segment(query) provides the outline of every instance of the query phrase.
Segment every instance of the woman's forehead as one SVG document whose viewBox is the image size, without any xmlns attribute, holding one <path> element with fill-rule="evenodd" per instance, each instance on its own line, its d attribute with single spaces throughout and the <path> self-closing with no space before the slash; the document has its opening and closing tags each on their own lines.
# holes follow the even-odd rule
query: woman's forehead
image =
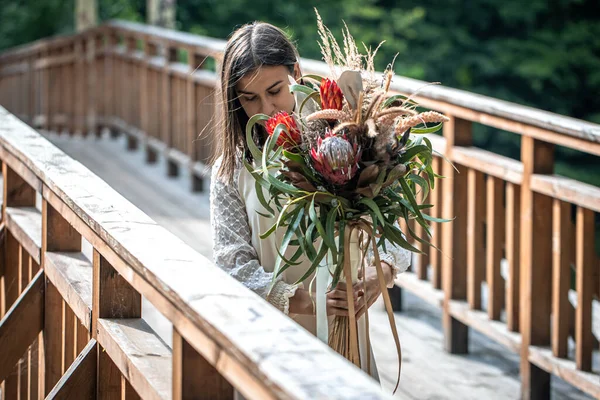
<svg viewBox="0 0 600 400">
<path fill-rule="evenodd" d="M 281 65 L 277 66 L 263 66 L 247 74 L 239 80 L 235 87 L 238 92 L 245 92 L 258 93 L 269 89 L 274 85 L 282 81 L 287 83 L 288 79 L 289 71 L 288 67 Z"/>
</svg>

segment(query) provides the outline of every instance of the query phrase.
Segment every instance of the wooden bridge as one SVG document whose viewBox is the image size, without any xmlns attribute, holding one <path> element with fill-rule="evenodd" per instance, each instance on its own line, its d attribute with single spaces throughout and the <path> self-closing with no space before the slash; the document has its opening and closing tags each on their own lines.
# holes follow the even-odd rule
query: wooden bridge
<svg viewBox="0 0 600 400">
<path fill-rule="evenodd" d="M 216 76 L 223 41 L 118 20 L 76 35 L 47 39 L 0 54 L 0 155 L 3 181 L 2 226 L 3 253 L 0 258 L 0 378 L 3 398 L 232 398 L 236 390 L 248 398 L 386 398 L 380 387 L 268 304 L 211 264 L 210 260 L 166 230 L 115 191 L 111 186 L 52 144 L 35 129 L 83 137 L 124 134 L 127 149 L 141 153 L 148 164 L 164 166 L 166 177 L 186 176 L 191 193 L 207 188 L 205 164 L 213 150 L 211 135 L 198 136 L 198 132 L 211 132 Z M 433 227 L 433 242 L 442 252 L 422 248 L 426 256 L 415 258 L 411 272 L 401 275 L 394 290 L 398 312 L 408 298 L 408 307 L 440 317 L 444 347 L 456 364 L 485 337 L 498 343 L 519 362 L 520 392 L 523 399 L 550 399 L 552 376 L 594 398 L 600 398 L 598 302 L 600 261 L 594 247 L 598 229 L 594 213 L 600 212 L 600 188 L 554 174 L 554 155 L 557 145 L 600 157 L 600 125 L 443 87 L 422 88 L 423 82 L 397 77 L 392 89 L 405 94 L 420 90 L 417 102 L 451 117 L 442 136 L 431 137 L 437 150 L 454 163 L 455 169 L 438 156 L 435 168 L 447 178 L 430 194 L 434 216 L 457 217 L 453 222 Z M 519 161 L 473 147 L 472 126 L 475 122 L 521 135 L 521 156 Z M 172 346 L 167 345 L 142 316 L 142 297 L 172 324 Z M 303 71 L 327 75 L 327 68 L 318 61 L 302 60 Z M 421 385 L 436 385 L 436 377 L 424 372 Z M 413 359 L 421 353 L 407 350 Z M 413 299 L 425 299 L 426 307 Z"/>
</svg>

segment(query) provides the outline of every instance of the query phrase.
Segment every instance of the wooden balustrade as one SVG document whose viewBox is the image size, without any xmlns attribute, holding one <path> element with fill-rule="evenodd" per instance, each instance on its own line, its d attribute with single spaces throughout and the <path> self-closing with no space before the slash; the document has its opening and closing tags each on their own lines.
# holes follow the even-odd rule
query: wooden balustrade
<svg viewBox="0 0 600 400">
<path fill-rule="evenodd" d="M 230 399 L 235 388 L 247 398 L 305 398 L 386 398 L 379 385 L 277 310 L 150 219 L 83 166 L 63 153 L 35 131 L 0 107 L 0 158 L 3 167 L 2 240 L 0 351 L 0 379 L 3 383 L 2 398 L 70 398 L 122 398 L 179 399 L 183 398 Z M 144 321 L 141 307 L 142 295 L 173 323 L 173 348 L 169 348 Z M 91 256 L 85 253 L 81 242 L 88 242 L 94 248 Z"/>
<path fill-rule="evenodd" d="M 600 397 L 599 371 L 593 368 L 592 358 L 598 357 L 598 331 L 593 322 L 600 318 L 591 310 L 598 300 L 600 264 L 594 246 L 600 202 L 600 188 L 555 175 L 554 147 L 561 146 L 600 157 L 600 129 L 599 125 L 453 89 L 425 84 L 409 78 L 395 77 L 391 88 L 398 93 L 417 93 L 413 98 L 422 105 L 450 116 L 442 136 L 429 136 L 440 156 L 434 158 L 434 170 L 446 176 L 429 195 L 432 217 L 455 218 L 449 223 L 432 223 L 432 247 L 420 246 L 424 254 L 414 258 L 412 271 L 401 275 L 396 284 L 442 309 L 447 351 L 467 353 L 469 328 L 476 329 L 521 355 L 522 398 L 549 398 L 550 375 L 555 375 L 594 396 Z M 168 159 L 166 174 L 177 175 L 183 167 L 191 171 L 193 190 L 202 190 L 206 162 L 212 153 L 216 74 L 203 67 L 208 61 L 218 65 L 225 41 L 127 22 L 115 21 L 77 35 L 43 40 L 0 55 L 0 103 L 33 126 L 85 133 L 105 128 L 128 135 L 128 148 L 144 147 L 147 162 L 155 162 L 160 155 Z M 521 135 L 521 160 L 515 160 L 474 147 L 472 137 L 473 122 Z M 178 352 L 211 340 L 209 336 L 191 335 L 186 327 L 177 327 L 174 336 Z M 102 324 L 102 336 L 93 335 L 101 346 L 109 346 L 110 338 L 127 329 L 118 318 Z M 322 62 L 301 60 L 302 72 L 326 75 L 330 72 Z M 177 358 L 210 374 L 215 374 L 197 355 L 178 354 Z M 104 255 L 119 273 L 139 270 Z M 196 385 L 180 370 L 176 379 L 178 389 Z M 120 347 L 114 345 L 108 356 L 116 357 Z M 137 274 L 131 285 L 140 293 Z M 200 132 L 209 133 L 195 140 Z M 570 350 L 569 339 L 576 345 Z M 168 316 L 171 308 L 162 309 Z"/>
</svg>

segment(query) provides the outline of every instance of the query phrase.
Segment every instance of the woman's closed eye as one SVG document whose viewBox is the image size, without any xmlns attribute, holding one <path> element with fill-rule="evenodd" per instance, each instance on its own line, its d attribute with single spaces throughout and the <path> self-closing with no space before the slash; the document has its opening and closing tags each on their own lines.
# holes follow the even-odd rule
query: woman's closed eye
<svg viewBox="0 0 600 400">
<path fill-rule="evenodd" d="M 278 89 L 270 91 L 269 90 L 269 94 L 274 96 L 280 93 L 281 92 L 281 88 L 278 88 Z"/>
<path fill-rule="evenodd" d="M 247 97 L 249 96 L 243 96 L 244 101 L 251 102 L 256 100 L 258 96 L 253 96 Z"/>
</svg>

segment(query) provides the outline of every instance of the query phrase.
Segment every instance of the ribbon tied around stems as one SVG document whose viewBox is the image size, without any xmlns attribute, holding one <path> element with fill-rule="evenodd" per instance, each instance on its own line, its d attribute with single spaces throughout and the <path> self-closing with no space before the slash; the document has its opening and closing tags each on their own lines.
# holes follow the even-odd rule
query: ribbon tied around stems
<svg viewBox="0 0 600 400">
<path fill-rule="evenodd" d="M 356 221 L 348 221 L 345 229 L 343 238 L 339 237 L 339 240 L 344 240 L 344 250 L 343 273 L 347 289 L 348 315 L 348 332 L 341 332 L 344 336 L 342 347 L 346 350 L 343 355 L 361 369 L 361 363 L 358 340 L 357 322 L 352 287 L 357 280 L 357 271 L 352 271 L 352 262 L 350 254 L 352 240 L 358 236 L 359 253 L 362 254 L 360 266 L 362 273 L 362 278 L 365 279 L 365 265 L 364 261 L 368 250 L 369 243 L 372 245 L 377 276 L 396 347 L 398 359 L 398 373 L 394 393 L 396 392 L 400 381 L 402 356 L 401 347 L 394 316 L 377 246 L 377 237 L 370 222 L 363 219 Z M 323 342 L 328 329 L 328 322 L 326 312 L 325 288 L 330 274 L 329 262 L 317 270 L 317 300 L 316 304 L 317 324 L 317 335 Z M 367 290 L 365 284 L 362 298 L 365 306 L 365 328 L 367 371 L 371 375 L 371 346 L 370 348 Z M 335 341 L 330 337 L 329 341 L 330 347 Z"/>
</svg>

